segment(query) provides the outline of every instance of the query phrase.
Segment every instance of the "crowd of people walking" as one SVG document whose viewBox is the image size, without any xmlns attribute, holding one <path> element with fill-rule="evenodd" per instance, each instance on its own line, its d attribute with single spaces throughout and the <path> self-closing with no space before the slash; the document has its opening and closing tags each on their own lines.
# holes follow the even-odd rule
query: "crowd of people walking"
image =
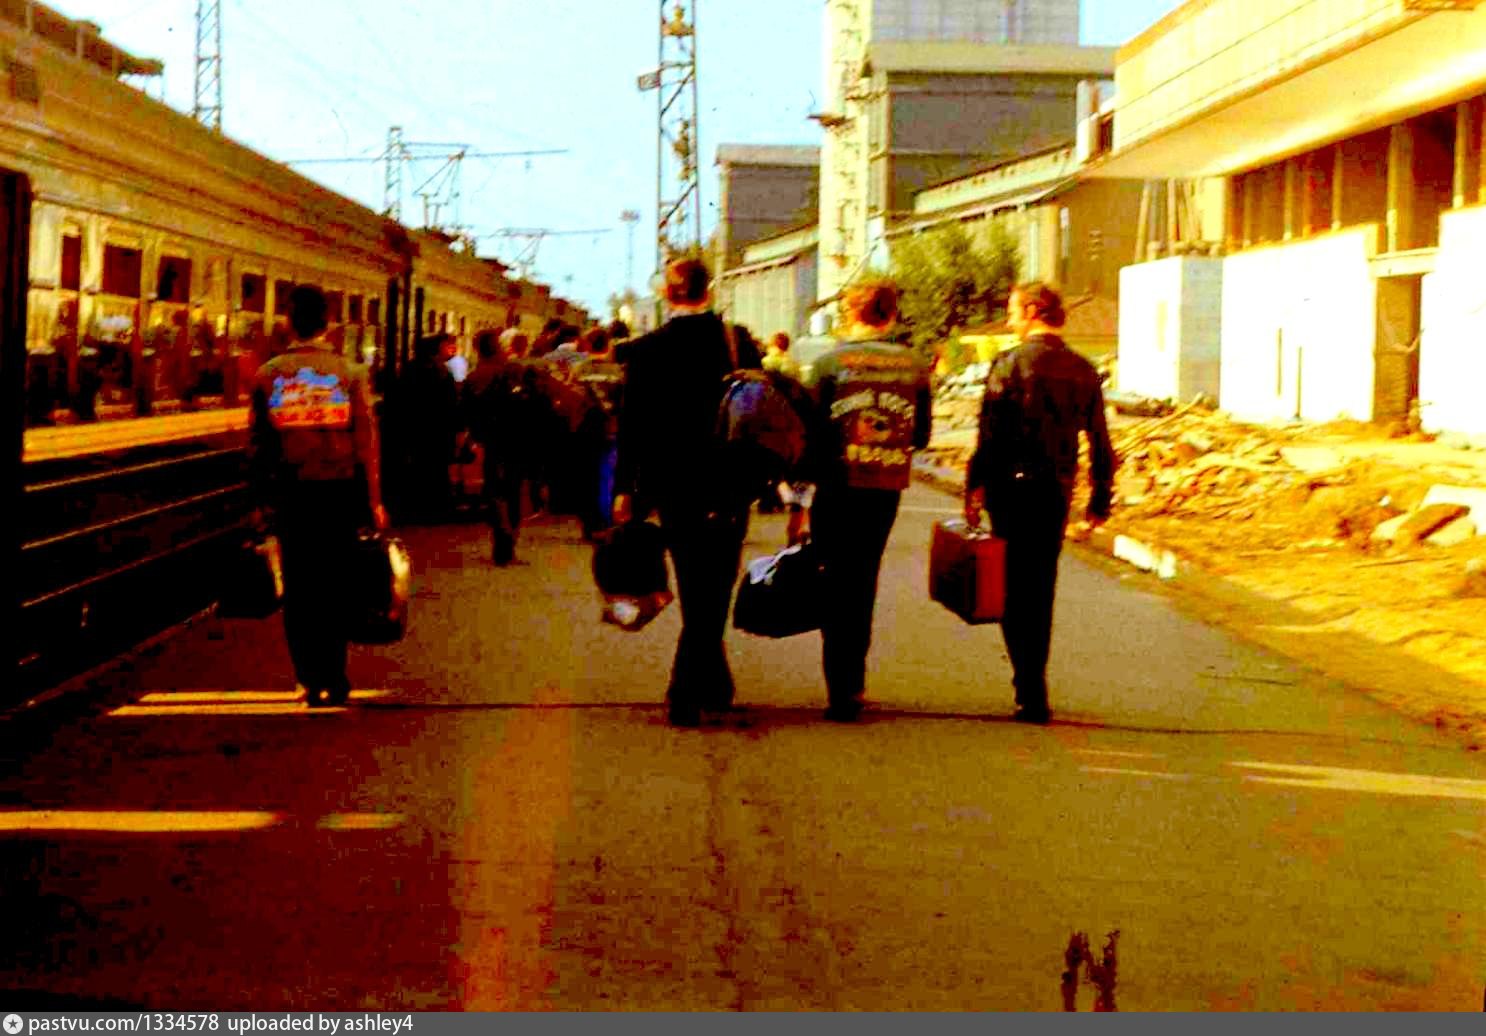
<svg viewBox="0 0 1486 1036">
<path fill-rule="evenodd" d="M 708 270 L 700 260 L 683 258 L 666 269 L 667 323 L 637 338 L 620 322 L 586 330 L 552 321 L 532 340 L 516 328 L 477 334 L 473 368 L 446 334 L 419 339 L 414 360 L 384 393 L 379 436 L 362 372 L 322 348 L 324 301 L 311 289 L 296 290 L 293 322 L 300 344 L 262 370 L 254 400 L 254 464 L 265 505 L 275 513 L 285 552 L 285 623 L 297 675 L 315 700 L 345 700 L 345 633 L 327 616 L 335 610 L 321 591 L 340 577 L 315 579 L 312 551 L 342 567 L 358 519 L 386 527 L 382 483 L 397 522 L 446 521 L 471 486 L 491 532 L 490 561 L 498 567 L 516 564 L 520 525 L 541 512 L 576 516 L 590 542 L 612 526 L 656 517 L 674 572 L 682 624 L 665 698 L 672 725 L 695 728 L 707 713 L 731 709 L 737 694 L 723 641 L 751 511 L 787 508 L 790 544 L 811 543 L 821 568 L 822 660 L 830 721 L 853 722 L 863 710 L 880 564 L 911 474 L 912 454 L 928 445 L 932 422 L 929 368 L 897 340 L 898 294 L 887 280 L 858 284 L 842 293 L 837 335 L 825 351 L 802 366 L 781 334 L 761 348 L 746 328 L 727 323 L 713 311 Z M 983 511 L 1007 546 L 1003 635 L 1013 667 L 1018 720 L 1045 724 L 1051 717 L 1046 678 L 1058 557 L 1067 527 L 1081 436 L 1091 444 L 1093 494 L 1087 520 L 1095 524 L 1108 515 L 1114 467 L 1098 375 L 1059 338 L 1063 301 L 1045 284 L 1025 284 L 1011 294 L 1009 324 L 1022 341 L 991 364 L 964 506 L 966 523 L 979 525 Z M 761 487 L 730 464 L 717 430 L 728 379 L 751 368 L 775 383 L 799 420 L 802 448 L 788 475 Z"/>
</svg>

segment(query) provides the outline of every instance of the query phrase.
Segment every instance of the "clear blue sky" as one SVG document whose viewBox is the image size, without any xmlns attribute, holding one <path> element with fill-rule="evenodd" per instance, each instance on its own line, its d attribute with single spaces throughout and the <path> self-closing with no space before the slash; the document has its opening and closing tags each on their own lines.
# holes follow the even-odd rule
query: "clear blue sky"
<svg viewBox="0 0 1486 1036">
<path fill-rule="evenodd" d="M 642 288 L 652 263 L 655 180 L 655 95 L 636 92 L 635 75 L 655 66 L 655 0 L 298 0 L 223 0 L 224 130 L 235 139 L 279 160 L 313 157 L 377 156 L 384 150 L 389 125 L 402 125 L 407 140 L 469 144 L 480 150 L 566 149 L 563 155 L 467 163 L 460 219 L 481 234 L 505 227 L 608 230 L 607 234 L 547 238 L 539 249 L 535 276 L 594 310 L 625 284 L 627 232 L 617 217 L 627 207 L 644 214 L 634 232 L 636 280 Z M 822 0 L 702 0 L 698 11 L 704 203 L 710 211 L 717 200 L 711 158 L 718 143 L 818 143 L 818 130 L 808 121 L 820 80 Z M 98 22 L 107 38 L 139 55 L 164 59 L 163 99 L 180 110 L 192 107 L 195 0 L 50 0 L 65 14 Z M 1083 43 L 1118 45 L 1179 4 L 1179 0 L 1083 0 Z M 376 209 L 383 203 L 382 165 L 302 166 L 301 171 Z M 511 258 L 511 250 L 490 239 L 481 250 Z M 421 220 L 421 206 L 413 201 L 404 219 Z"/>
</svg>

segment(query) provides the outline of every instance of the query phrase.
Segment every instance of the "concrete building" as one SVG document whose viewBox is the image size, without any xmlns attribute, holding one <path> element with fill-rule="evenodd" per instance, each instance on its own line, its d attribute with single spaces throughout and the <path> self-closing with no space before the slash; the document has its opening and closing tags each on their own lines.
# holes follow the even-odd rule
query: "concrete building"
<svg viewBox="0 0 1486 1036">
<path fill-rule="evenodd" d="M 1225 251 L 1218 294 L 1221 299 L 1221 404 L 1248 418 L 1396 420 L 1417 409 L 1425 428 L 1486 438 L 1486 412 L 1477 398 L 1486 375 L 1486 289 L 1480 271 L 1486 256 L 1486 155 L 1486 7 L 1473 0 L 1191 0 L 1119 51 L 1111 153 L 1099 163 L 1099 174 L 1116 177 L 1221 177 L 1226 186 L 1221 213 Z"/>
<path fill-rule="evenodd" d="M 719 307 L 727 319 L 746 326 L 761 339 L 781 331 L 796 337 L 806 333 L 810 313 L 816 303 L 818 232 L 816 227 L 810 226 L 752 244 L 744 252 L 740 265 L 725 272 L 718 280 Z"/>
<path fill-rule="evenodd" d="M 1047 280 L 1059 284 L 1069 299 L 1089 296 L 1118 297 L 1120 269 L 1133 249 L 1142 191 L 1142 183 L 1085 177 L 1072 144 L 1065 144 L 1046 151 L 1004 162 L 916 193 L 911 214 L 887 231 L 887 241 L 952 221 L 998 226 L 1014 240 L 1022 261 L 1021 275 L 1024 279 Z"/>
<path fill-rule="evenodd" d="M 819 147 L 810 146 L 763 146 L 726 144 L 718 146 L 716 164 L 719 170 L 719 219 L 717 231 L 716 269 L 719 273 L 740 264 L 745 249 L 754 243 L 815 223 L 819 204 Z"/>
<path fill-rule="evenodd" d="M 871 36 L 876 41 L 958 41 L 984 43 L 1077 44 L 1079 32 L 1079 0 L 875 0 L 870 4 Z"/>
<path fill-rule="evenodd" d="M 1078 47 L 1078 3 L 1072 0 L 835 0 L 825 10 L 822 110 L 814 116 L 826 130 L 821 153 L 819 298 L 830 299 L 866 260 L 896 214 L 909 212 L 914 191 L 998 161 L 1041 149 L 1067 138 L 1074 118 L 1076 84 L 1080 79 L 1106 78 L 1112 73 L 1114 51 Z"/>
</svg>

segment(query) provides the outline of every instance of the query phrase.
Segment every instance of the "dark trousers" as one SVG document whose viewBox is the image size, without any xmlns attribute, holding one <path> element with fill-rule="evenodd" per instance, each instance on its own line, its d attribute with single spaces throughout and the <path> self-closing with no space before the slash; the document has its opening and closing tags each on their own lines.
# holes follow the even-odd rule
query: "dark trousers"
<svg viewBox="0 0 1486 1036">
<path fill-rule="evenodd" d="M 811 513 L 811 531 L 825 571 L 827 609 L 822 621 L 822 657 L 830 703 L 849 704 L 860 699 L 865 690 L 866 660 L 870 648 L 874 610 L 882 557 L 898 512 L 901 492 L 886 490 L 861 489 L 825 485 L 819 486 Z"/>
<path fill-rule="evenodd" d="M 523 481 L 517 473 L 514 461 L 501 457 L 492 444 L 487 444 L 483 464 L 483 494 L 486 517 L 492 532 L 492 560 L 497 564 L 507 564 L 513 560 L 521 516 L 521 501 Z"/>
<path fill-rule="evenodd" d="M 735 509 L 713 514 L 691 508 L 661 508 L 660 517 L 675 572 L 682 623 L 667 696 L 673 708 L 725 708 L 732 704 L 734 688 L 723 640 L 748 521 L 747 511 Z"/>
<path fill-rule="evenodd" d="M 1057 571 L 1070 506 L 1061 484 L 1022 479 L 988 488 L 987 499 L 993 533 L 1007 541 L 1005 614 L 1000 625 L 1012 666 L 1016 702 L 1028 708 L 1045 708 L 1048 703 L 1046 672 L 1049 657 Z"/>
<path fill-rule="evenodd" d="M 276 504 L 274 525 L 281 547 L 284 584 L 283 621 L 290 655 L 297 681 L 312 692 L 324 690 L 341 697 L 351 689 L 347 675 L 348 617 L 347 587 L 352 583 L 358 531 L 370 521 L 366 487 L 359 481 L 303 482 L 287 488 Z"/>
</svg>

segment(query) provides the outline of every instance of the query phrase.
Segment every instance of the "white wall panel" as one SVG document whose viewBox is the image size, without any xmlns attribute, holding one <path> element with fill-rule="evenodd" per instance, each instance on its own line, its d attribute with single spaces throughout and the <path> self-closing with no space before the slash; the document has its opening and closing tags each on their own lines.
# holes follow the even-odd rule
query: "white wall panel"
<svg viewBox="0 0 1486 1036">
<path fill-rule="evenodd" d="M 1222 306 L 1221 406 L 1242 418 L 1259 420 L 1300 418 L 1325 422 L 1342 416 L 1364 421 L 1372 418 L 1376 324 L 1376 287 L 1368 263 L 1376 249 L 1377 227 L 1371 225 L 1288 245 L 1257 249 L 1231 256 L 1224 260 Z"/>
<path fill-rule="evenodd" d="M 1220 392 L 1221 305 L 1224 263 L 1217 259 L 1187 257 L 1166 259 L 1126 267 L 1121 271 L 1118 388 L 1154 398 L 1188 401 L 1201 392 L 1217 398 Z"/>
<path fill-rule="evenodd" d="M 1441 243 L 1434 274 L 1424 278 L 1420 375 L 1421 418 L 1427 431 L 1460 433 L 1471 437 L 1486 437 L 1486 410 L 1481 397 L 1486 387 L 1486 207 L 1444 213 L 1441 225 Z"/>
</svg>

